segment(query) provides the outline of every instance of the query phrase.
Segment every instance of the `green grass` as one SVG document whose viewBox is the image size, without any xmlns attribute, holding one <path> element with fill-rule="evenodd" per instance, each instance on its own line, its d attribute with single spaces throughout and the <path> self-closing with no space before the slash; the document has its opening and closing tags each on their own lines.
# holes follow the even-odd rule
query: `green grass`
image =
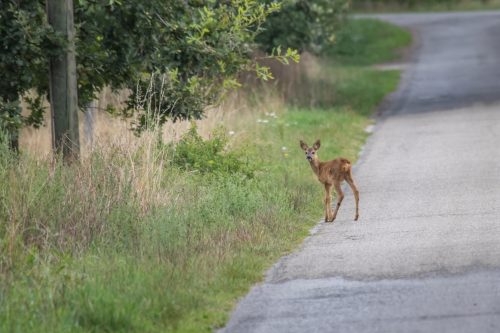
<svg viewBox="0 0 500 333">
<path fill-rule="evenodd" d="M 411 33 L 389 23 L 373 19 L 349 20 L 337 35 L 337 40 L 335 44 L 329 52 L 338 63 L 345 65 L 370 65 L 390 61 L 398 57 L 397 51 L 402 48 L 408 46 L 411 40 Z"/>
<path fill-rule="evenodd" d="M 379 13 L 390 12 L 398 13 L 401 12 L 432 12 L 455 11 L 467 11 L 490 10 L 496 10 L 500 9 L 500 0 L 494 0 L 432 0 L 422 1 L 418 0 L 398 1 L 383 1 L 383 0 L 367 2 L 363 0 L 358 1 L 353 1 L 353 7 L 354 11 L 364 13 L 381 12 Z"/>
<path fill-rule="evenodd" d="M 263 272 L 277 259 L 297 246 L 322 215 L 322 191 L 303 156 L 298 143 L 301 138 L 309 143 L 316 138 L 322 138 L 321 157 L 326 158 L 342 155 L 354 161 L 367 135 L 364 131 L 372 111 L 387 93 L 395 89 L 400 75 L 396 71 L 380 72 L 353 62 L 349 66 L 325 64 L 323 81 L 325 90 L 318 98 L 320 107 L 290 107 L 285 110 L 273 110 L 263 102 L 257 108 L 277 112 L 277 117 L 258 115 L 236 130 L 241 135 L 229 142 L 231 158 L 222 162 L 216 136 L 206 145 L 192 142 L 183 147 L 181 164 L 172 147 L 157 144 L 155 135 L 143 137 L 138 144 L 111 145 L 100 148 L 80 163 L 67 166 L 47 160 L 38 160 L 28 155 L 13 156 L 0 144 L 0 332 L 209 332 L 224 325 L 236 300 L 247 292 L 252 284 L 262 279 Z M 256 122 L 256 117 L 264 117 L 268 122 Z M 240 172 L 239 163 L 244 163 L 246 172 Z M 208 149 L 200 154 L 200 147 L 217 147 Z M 212 163 L 221 163 L 224 167 L 216 168 Z"/>
</svg>

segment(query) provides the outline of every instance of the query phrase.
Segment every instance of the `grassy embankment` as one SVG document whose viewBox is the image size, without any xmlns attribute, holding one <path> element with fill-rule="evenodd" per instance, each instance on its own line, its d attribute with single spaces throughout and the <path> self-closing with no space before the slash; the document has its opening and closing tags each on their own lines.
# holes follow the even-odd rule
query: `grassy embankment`
<svg viewBox="0 0 500 333">
<path fill-rule="evenodd" d="M 455 11 L 468 11 L 491 10 L 496 10 L 500 9 L 500 0 L 391 0 L 353 0 L 353 7 L 355 11 L 363 13 L 370 12 L 377 12 L 381 13 L 386 12 L 432 12 Z"/>
<path fill-rule="evenodd" d="M 154 133 L 131 143 L 100 146 L 80 163 L 68 167 L 24 154 L 15 159 L 2 145 L 0 152 L 0 332 L 207 332 L 224 324 L 236 299 L 245 294 L 250 286 L 261 279 L 264 271 L 274 261 L 297 245 L 321 216 L 321 191 L 298 147 L 299 137 L 309 141 L 318 137 L 322 138 L 322 157 L 341 155 L 354 160 L 366 137 L 364 130 L 371 112 L 387 93 L 395 89 L 399 79 L 399 72 L 376 72 L 367 65 L 395 58 L 395 49 L 409 44 L 410 34 L 394 27 L 371 21 L 351 22 L 332 55 L 335 64 L 324 64 L 321 81 L 313 79 L 303 89 L 324 90 L 315 101 L 321 108 L 299 106 L 308 104 L 303 100 L 294 107 L 275 108 L 257 98 L 249 103 L 262 112 L 257 115 L 248 115 L 243 125 L 230 124 L 236 133 L 226 144 L 223 134 L 215 134 L 210 141 L 202 142 L 193 134 L 174 149 L 170 146 L 157 144 Z"/>
</svg>

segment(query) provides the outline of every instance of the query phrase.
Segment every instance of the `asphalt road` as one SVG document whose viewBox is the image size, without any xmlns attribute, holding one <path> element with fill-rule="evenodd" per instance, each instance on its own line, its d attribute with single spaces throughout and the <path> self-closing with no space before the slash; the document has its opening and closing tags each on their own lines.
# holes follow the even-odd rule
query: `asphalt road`
<svg viewBox="0 0 500 333">
<path fill-rule="evenodd" d="M 477 13 L 379 15 L 385 19 L 410 28 L 417 34 L 416 45 L 406 65 L 401 86 L 390 98 L 363 152 L 354 172 L 361 194 L 359 222 L 352 222 L 354 207 L 352 193 L 348 190 L 336 221 L 332 224 L 320 224 L 317 231 L 294 253 L 281 259 L 267 274 L 265 282 L 257 286 L 238 304 L 224 332 L 287 332 L 500 332 L 500 12 Z"/>
</svg>

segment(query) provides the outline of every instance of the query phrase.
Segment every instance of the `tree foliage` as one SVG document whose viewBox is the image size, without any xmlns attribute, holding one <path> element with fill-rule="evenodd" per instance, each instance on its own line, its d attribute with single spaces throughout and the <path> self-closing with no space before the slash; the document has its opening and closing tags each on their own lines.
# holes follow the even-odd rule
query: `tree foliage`
<svg viewBox="0 0 500 333">
<path fill-rule="evenodd" d="M 20 96 L 26 95 L 29 90 L 34 89 L 41 95 L 46 94 L 48 89 L 48 57 L 57 54 L 58 47 L 64 44 L 61 38 L 55 34 L 47 22 L 43 1 L 35 0 L 15 1 L 8 0 L 0 2 L 0 73 L 2 73 L 2 80 L 0 80 L 0 127 L 12 134 L 11 144 L 15 144 L 17 130 L 24 125 L 40 126 L 43 116 L 43 109 L 40 97 L 28 97 L 27 101 L 32 113 L 26 117 L 22 117 L 19 100 Z"/>
<path fill-rule="evenodd" d="M 349 6 L 349 0 L 287 0 L 283 2 L 281 10 L 270 15 L 263 26 L 263 32 L 257 36 L 257 40 L 261 48 L 269 52 L 280 45 L 301 51 L 308 51 L 318 54 L 333 44 L 335 40 L 335 33 L 338 29 Z"/>
<path fill-rule="evenodd" d="M 169 119 L 177 120 L 201 117 L 206 106 L 217 101 L 224 92 L 239 85 L 235 79 L 235 74 L 242 69 L 252 69 L 264 80 L 270 76 L 268 70 L 252 63 L 251 57 L 255 36 L 260 32 L 267 17 L 281 8 L 279 2 L 263 3 L 253 0 L 75 0 L 75 14 L 78 88 L 79 104 L 84 107 L 106 86 L 116 89 L 128 89 L 131 93 L 127 109 L 119 111 L 126 116 L 137 115 L 136 130 L 143 130 L 151 120 L 162 123 Z M 20 115 L 19 98 L 34 88 L 42 97 L 48 94 L 48 59 L 64 51 L 65 43 L 47 23 L 43 0 L 8 0 L 0 2 L 0 40 L 0 70 L 4 76 L 0 89 L 0 118 L 3 126 L 13 133 L 24 124 L 39 126 L 43 119 L 43 109 L 40 97 L 30 99 L 33 112 L 25 118 Z M 298 55 L 289 49 L 285 55 L 276 55 L 283 61 L 290 59 L 298 60 Z"/>
</svg>

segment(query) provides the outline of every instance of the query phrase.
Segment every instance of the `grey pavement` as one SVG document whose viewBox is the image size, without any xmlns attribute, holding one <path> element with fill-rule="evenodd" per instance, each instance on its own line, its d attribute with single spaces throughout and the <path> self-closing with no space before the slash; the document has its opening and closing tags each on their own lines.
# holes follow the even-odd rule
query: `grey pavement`
<svg viewBox="0 0 500 333">
<path fill-rule="evenodd" d="M 357 165 L 354 174 L 361 193 L 359 222 L 352 221 L 354 206 L 352 193 L 348 190 L 336 221 L 331 224 L 320 223 L 315 234 L 309 237 L 295 253 L 281 259 L 267 274 L 264 282 L 254 287 L 237 306 L 224 332 L 500 332 L 500 12 L 476 12 L 468 13 L 379 15 L 380 18 L 411 28 L 416 34 L 416 44 L 405 68 L 400 88 L 389 98 Z"/>
</svg>

